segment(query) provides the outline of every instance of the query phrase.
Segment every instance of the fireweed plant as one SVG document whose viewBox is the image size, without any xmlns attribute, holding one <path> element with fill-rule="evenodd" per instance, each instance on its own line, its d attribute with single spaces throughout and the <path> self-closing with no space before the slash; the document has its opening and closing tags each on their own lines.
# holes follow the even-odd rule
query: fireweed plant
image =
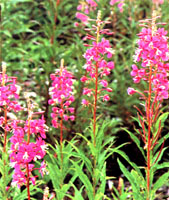
<svg viewBox="0 0 169 200">
<path fill-rule="evenodd" d="M 87 100 L 86 98 L 82 100 L 82 105 L 87 106 L 91 105 L 93 108 L 93 129 L 94 141 L 94 145 L 95 147 L 96 140 L 95 136 L 96 124 L 96 117 L 97 103 L 98 99 L 102 99 L 104 101 L 108 101 L 110 98 L 108 94 L 105 94 L 105 92 L 112 92 L 112 89 L 108 87 L 108 83 L 106 79 L 106 77 L 110 74 L 112 69 L 114 69 L 114 62 L 110 61 L 111 62 L 107 62 L 104 57 L 111 58 L 112 56 L 113 51 L 109 42 L 109 41 L 104 38 L 100 39 L 100 34 L 106 33 L 111 34 L 108 30 L 101 30 L 101 26 L 103 23 L 100 18 L 101 18 L 101 14 L 102 13 L 98 12 L 98 16 L 96 22 L 96 36 L 93 36 L 88 34 L 86 38 L 94 41 L 91 45 L 85 44 L 85 46 L 88 46 L 92 48 L 87 49 L 86 53 L 84 55 L 85 60 L 86 58 L 86 63 L 84 67 L 87 73 L 87 76 L 82 76 L 81 81 L 86 83 L 86 86 L 89 86 L 83 89 L 83 95 L 87 95 L 85 96 L 91 99 Z M 91 88 L 91 87 L 94 83 L 95 87 L 95 89 Z"/>
<path fill-rule="evenodd" d="M 8 158 L 8 148 L 7 150 L 8 142 L 8 133 L 11 131 L 12 127 L 12 120 L 9 116 L 11 112 L 15 113 L 21 110 L 22 109 L 17 100 L 18 100 L 19 97 L 17 88 L 16 83 L 16 77 L 9 77 L 6 73 L 6 63 L 2 62 L 2 72 L 0 75 L 0 110 L 3 114 L 4 115 L 0 117 L 0 127 L 3 129 L 4 133 L 3 138 L 4 138 L 3 142 L 2 159 L 1 163 L 0 172 L 2 176 L 2 181 L 0 185 L 0 196 L 5 199 L 8 196 L 6 188 L 7 188 L 10 181 L 9 172 L 10 168 L 7 166 L 9 165 Z"/>
<path fill-rule="evenodd" d="M 51 96 L 51 99 L 49 100 L 49 104 L 53 106 L 51 115 L 52 119 L 52 124 L 54 128 L 59 131 L 60 138 L 60 142 L 56 142 L 56 150 L 55 148 L 51 146 L 54 152 L 54 157 L 49 154 L 51 159 L 48 163 L 49 169 L 49 174 L 51 178 L 56 194 L 56 196 L 58 200 L 62 200 L 66 194 L 67 190 L 70 188 L 71 184 L 64 184 L 64 181 L 66 177 L 70 172 L 70 158 L 72 153 L 72 146 L 68 143 L 67 145 L 66 142 L 63 138 L 63 134 L 66 129 L 65 122 L 72 121 L 74 121 L 75 118 L 74 113 L 74 108 L 70 105 L 74 102 L 73 87 L 74 78 L 72 73 L 67 70 L 64 66 L 64 61 L 62 58 L 61 63 L 59 70 L 58 68 L 55 73 L 50 75 L 50 76 L 52 83 L 52 87 L 51 87 L 49 92 Z M 55 168 L 53 171 L 53 166 L 55 166 Z M 72 142 L 73 144 L 73 139 Z"/>
<path fill-rule="evenodd" d="M 110 121 L 101 123 L 99 120 L 97 115 L 98 105 L 100 101 L 105 102 L 109 101 L 110 98 L 108 93 L 112 92 L 112 89 L 108 87 L 108 82 L 106 78 L 111 72 L 114 67 L 114 61 L 105 61 L 112 58 L 113 51 L 109 42 L 109 41 L 102 37 L 101 36 L 103 33 L 108 35 L 112 34 L 109 30 L 101 28 L 106 22 L 101 21 L 101 13 L 99 10 L 98 15 L 96 20 L 89 19 L 89 21 L 93 22 L 97 25 L 93 25 L 91 29 L 87 28 L 86 30 L 91 32 L 83 39 L 94 41 L 90 44 L 85 43 L 84 45 L 88 47 L 84 55 L 86 62 L 84 66 L 85 71 L 85 75 L 81 77 L 81 80 L 84 84 L 82 104 L 86 109 L 89 108 L 92 112 L 92 116 L 91 125 L 86 129 L 85 133 L 90 135 L 90 137 L 86 137 L 86 134 L 77 134 L 80 136 L 86 141 L 89 151 L 89 157 L 79 149 L 74 146 L 75 151 L 76 150 L 77 154 L 81 160 L 80 164 L 75 163 L 77 162 L 72 161 L 78 175 L 86 190 L 86 195 L 88 199 L 93 200 L 97 200 L 105 198 L 106 174 L 106 160 L 112 153 L 111 149 L 114 138 L 112 136 L 107 140 L 104 135 L 105 131 L 110 125 L 115 126 L 116 122 L 112 120 L 112 125 Z M 115 151 L 120 147 L 112 149 Z M 86 168 L 85 173 L 82 169 Z M 79 194 L 82 200 L 84 198 Z M 83 186 L 80 190 L 83 190 Z"/>
<path fill-rule="evenodd" d="M 143 23 L 147 23 L 147 25 L 143 24 L 140 25 L 145 27 L 142 30 L 139 34 L 138 47 L 135 54 L 134 59 L 137 64 L 133 64 L 132 67 L 131 76 L 133 77 L 134 83 L 138 84 L 142 82 L 145 84 L 145 91 L 137 90 L 133 88 L 128 88 L 128 94 L 132 95 L 137 92 L 140 96 L 141 104 L 144 108 L 144 112 L 136 106 L 135 107 L 137 110 L 138 122 L 141 128 L 137 132 L 141 137 L 144 144 L 144 148 L 141 147 L 140 142 L 130 131 L 127 131 L 134 140 L 141 151 L 146 161 L 146 165 L 145 170 L 146 178 L 144 178 L 138 167 L 135 167 L 135 171 L 133 170 L 130 174 L 124 167 L 119 160 L 120 167 L 124 174 L 129 180 L 132 185 L 134 199 L 143 199 L 150 200 L 155 199 L 156 195 L 156 191 L 166 182 L 169 176 L 169 172 L 164 173 L 154 184 L 154 175 L 157 170 L 164 168 L 169 166 L 167 162 L 160 163 L 163 154 L 166 149 L 164 146 L 165 138 L 169 138 L 169 133 L 162 138 L 160 138 L 161 132 L 164 125 L 164 122 L 167 117 L 169 113 L 162 113 L 162 103 L 164 99 L 168 99 L 168 90 L 169 82 L 167 77 L 167 73 L 169 69 L 169 63 L 166 62 L 169 60 L 169 53 L 167 31 L 163 28 L 158 28 L 157 25 L 161 23 L 156 23 L 157 16 L 154 10 L 153 14 L 152 19 L 141 21 Z"/>
<path fill-rule="evenodd" d="M 26 121 L 22 120 L 14 120 L 11 125 L 12 125 L 13 133 L 12 137 L 10 139 L 11 144 L 10 153 L 9 158 L 10 156 L 10 166 L 14 168 L 14 172 L 12 181 L 11 185 L 14 186 L 18 186 L 19 188 L 23 185 L 25 185 L 27 189 L 27 196 L 28 200 L 32 199 L 31 198 L 30 193 L 30 182 L 34 185 L 36 184 L 36 180 L 37 176 L 36 177 L 33 173 L 34 170 L 38 170 L 42 177 L 47 172 L 46 167 L 45 161 L 41 161 L 41 165 L 38 169 L 35 165 L 36 160 L 42 160 L 44 157 L 46 153 L 47 145 L 46 145 L 44 140 L 46 137 L 45 131 L 46 133 L 47 129 L 43 115 L 42 115 L 41 119 L 33 119 L 34 115 L 43 114 L 43 111 L 42 113 L 38 112 L 33 113 L 33 104 L 30 99 L 27 93 L 25 93 L 26 99 L 27 99 L 28 113 L 28 118 Z"/>
</svg>

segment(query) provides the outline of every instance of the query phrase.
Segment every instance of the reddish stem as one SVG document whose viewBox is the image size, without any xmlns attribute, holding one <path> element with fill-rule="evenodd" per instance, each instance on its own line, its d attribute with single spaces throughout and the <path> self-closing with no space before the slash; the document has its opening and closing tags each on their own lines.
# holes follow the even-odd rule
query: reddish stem
<svg viewBox="0 0 169 200">
<path fill-rule="evenodd" d="M 60 146 L 61 160 L 61 171 L 63 167 L 63 146 L 62 148 L 63 144 L 63 113 L 61 114 L 60 125 Z M 63 103 L 61 100 L 61 108 L 63 112 Z M 61 184 L 62 186 L 62 182 L 61 180 Z"/>
<path fill-rule="evenodd" d="M 28 200 L 30 200 L 30 195 L 29 182 L 29 166 L 27 162 L 26 167 L 27 179 L 27 183 L 26 188 L 27 186 L 27 192 Z"/>
<path fill-rule="evenodd" d="M 151 104 L 151 93 L 152 95 L 151 87 L 151 83 L 152 69 L 152 65 L 150 65 L 149 80 L 149 92 L 147 105 L 148 103 L 147 108 L 147 113 L 148 129 L 148 134 L 147 149 L 147 192 L 148 192 L 147 196 L 147 200 L 149 200 L 150 186 L 150 171 L 151 165 L 150 160 L 151 144 L 151 117 L 152 113 L 150 112 Z"/>
<path fill-rule="evenodd" d="M 93 143 L 95 147 L 96 145 L 96 117 L 97 105 L 97 101 L 98 87 L 98 62 L 96 62 L 95 75 L 95 91 L 94 100 L 94 104 L 93 119 L 93 138 L 94 136 L 93 140 L 94 138 Z"/>
<path fill-rule="evenodd" d="M 5 104 L 4 109 L 4 122 L 5 126 L 4 133 L 4 141 L 3 152 L 6 153 L 7 137 L 7 128 L 6 130 L 7 122 L 7 108 Z"/>
<path fill-rule="evenodd" d="M 62 147 L 63 139 L 63 113 L 61 114 L 60 125 L 60 144 Z M 63 102 L 61 102 L 61 109 L 63 112 Z"/>
<path fill-rule="evenodd" d="M 32 119 L 31 106 L 30 101 L 31 100 L 27 99 L 28 107 L 28 125 L 27 140 L 27 144 L 29 144 L 30 140 L 30 122 Z M 26 177 L 27 182 L 26 180 L 27 184 L 26 182 L 27 192 L 28 200 L 30 200 L 30 194 L 29 181 L 30 177 L 29 176 L 29 165 L 30 164 L 26 163 L 26 167 L 27 179 Z"/>
<path fill-rule="evenodd" d="M 97 105 L 98 89 L 98 82 L 99 72 L 98 74 L 99 61 L 96 61 L 95 68 L 95 88 L 94 97 L 93 118 L 93 144 L 95 148 L 96 146 L 96 117 Z M 95 199 L 96 191 L 96 176 L 95 178 L 96 174 L 95 172 L 96 166 L 96 157 L 97 156 L 93 155 L 93 163 L 94 161 L 93 166 L 93 196 Z M 97 45 L 99 43 L 100 29 L 100 23 L 101 13 L 102 12 L 98 11 L 97 20 L 96 19 L 97 27 L 96 33 L 97 33 L 96 37 L 96 41 Z M 96 48 L 96 54 L 97 54 L 96 56 L 97 58 L 99 53 L 97 49 Z"/>
</svg>

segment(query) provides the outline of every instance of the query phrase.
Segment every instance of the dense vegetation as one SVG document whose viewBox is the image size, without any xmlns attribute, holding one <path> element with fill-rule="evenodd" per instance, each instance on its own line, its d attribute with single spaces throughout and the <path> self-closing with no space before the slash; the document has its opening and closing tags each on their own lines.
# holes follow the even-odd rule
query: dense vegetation
<svg viewBox="0 0 169 200">
<path fill-rule="evenodd" d="M 107 199 L 164 200 L 169 198 L 169 170 L 168 148 L 169 142 L 168 123 L 168 95 L 169 83 L 167 78 L 169 70 L 169 60 L 168 37 L 169 23 L 169 4 L 168 0 L 110 0 L 0 0 L 0 61 L 1 65 L 0 84 L 0 130 L 1 136 L 0 151 L 0 200 L 22 200 L 27 199 L 46 200 L 53 199 L 96 200 Z"/>
</svg>

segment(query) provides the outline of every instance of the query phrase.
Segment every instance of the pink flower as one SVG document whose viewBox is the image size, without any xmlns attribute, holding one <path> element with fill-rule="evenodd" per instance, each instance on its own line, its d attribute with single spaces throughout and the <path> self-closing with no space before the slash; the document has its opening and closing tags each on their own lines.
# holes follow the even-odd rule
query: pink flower
<svg viewBox="0 0 169 200">
<path fill-rule="evenodd" d="M 128 96 L 129 95 L 131 95 L 136 93 L 135 89 L 130 87 L 127 89 Z"/>
<path fill-rule="evenodd" d="M 168 41 L 167 33 L 168 32 L 163 29 L 165 28 L 159 28 L 155 30 L 152 31 L 152 28 L 143 28 L 141 32 L 139 33 L 138 48 L 135 53 L 134 57 L 136 62 L 141 62 L 141 66 L 139 67 L 134 64 L 132 67 L 131 76 L 133 76 L 133 79 L 135 83 L 139 83 L 141 81 L 148 82 L 149 80 L 149 75 L 150 65 L 152 69 L 151 83 L 153 85 L 151 86 L 155 96 L 157 100 L 165 99 L 169 98 L 168 97 L 169 82 L 167 76 L 168 67 L 168 63 L 165 62 L 169 60 L 169 51 L 168 44 L 167 39 Z M 128 93 L 131 94 L 135 91 L 129 89 Z"/>
<path fill-rule="evenodd" d="M 79 25 L 78 21 L 77 23 L 76 21 L 74 24 L 75 27 L 78 27 Z"/>
<path fill-rule="evenodd" d="M 110 99 L 109 94 L 108 96 L 107 94 L 103 96 L 103 101 L 109 101 Z"/>
<path fill-rule="evenodd" d="M 92 7 L 96 8 L 97 7 L 97 3 L 95 1 L 91 0 L 86 0 L 87 3 Z"/>
<path fill-rule="evenodd" d="M 100 83 L 103 87 L 107 87 L 108 86 L 108 82 L 105 80 L 101 80 Z"/>
<path fill-rule="evenodd" d="M 135 76 L 138 75 L 138 68 L 134 63 L 132 66 L 133 71 L 132 69 L 131 74 L 131 76 Z"/>
<path fill-rule="evenodd" d="M 118 7 L 120 12 L 123 12 L 124 0 L 111 0 L 110 2 L 110 6 L 111 4 L 112 6 L 118 2 Z"/>
<path fill-rule="evenodd" d="M 124 3 L 122 2 L 118 4 L 119 11 L 122 13 L 123 11 L 123 7 Z"/>
<path fill-rule="evenodd" d="M 28 164 L 29 170 L 29 176 L 31 181 L 34 186 L 35 184 L 36 177 L 32 174 L 33 169 L 35 171 L 33 162 L 37 160 L 43 159 L 46 153 L 46 149 L 47 147 L 43 139 L 41 138 L 46 138 L 45 131 L 46 130 L 44 118 L 43 117 L 41 118 L 43 119 L 26 121 L 26 122 L 19 120 L 14 120 L 12 123 L 13 131 L 13 135 L 10 139 L 11 143 L 10 156 L 10 164 L 14 169 L 14 173 L 12 183 L 12 185 L 16 185 L 19 187 L 26 183 L 26 178 L 27 174 L 26 169 L 27 164 Z M 25 139 L 25 135 L 27 135 L 28 131 L 30 132 L 30 136 L 33 134 L 35 134 L 37 138 L 35 142 L 30 142 L 28 143 Z M 17 124 L 24 123 L 23 127 Z"/>
<path fill-rule="evenodd" d="M 89 79 L 85 76 L 84 75 L 81 79 L 80 78 L 81 82 L 85 82 Z"/>
<path fill-rule="evenodd" d="M 70 116 L 64 115 L 63 116 L 64 120 L 67 121 L 68 121 L 69 117 Z"/>
<path fill-rule="evenodd" d="M 114 69 L 114 62 L 111 61 L 107 63 L 107 67 L 111 70 Z"/>
<path fill-rule="evenodd" d="M 45 176 L 43 175 L 48 173 L 47 168 L 46 170 L 47 165 L 44 160 L 41 164 L 41 168 L 40 166 L 39 171 L 42 177 Z"/>
<path fill-rule="evenodd" d="M 21 110 L 22 109 L 17 100 L 18 100 L 19 96 L 17 92 L 16 79 L 16 77 L 8 77 L 5 73 L 5 76 L 4 77 L 1 73 L 0 75 L 0 107 L 6 105 L 7 109 L 7 111 L 9 111 L 14 110 L 12 111 L 17 112 Z"/>
<path fill-rule="evenodd" d="M 91 96 L 92 92 L 92 90 L 88 88 L 84 88 L 83 91 L 83 95 Z"/>
<path fill-rule="evenodd" d="M 93 1 L 95 0 L 85 0 L 85 1 L 78 5 L 77 8 L 78 11 L 82 11 L 81 12 L 77 12 L 76 14 L 76 18 L 80 19 L 82 23 L 87 24 L 88 22 L 89 17 L 87 15 L 86 17 L 86 13 L 88 15 L 95 10 L 96 10 L 96 9 L 98 5 L 97 5 L 96 1 L 100 1 L 99 0 Z"/>
<path fill-rule="evenodd" d="M 76 14 L 76 18 L 80 19 L 82 22 L 86 23 L 88 20 L 88 16 L 85 15 L 85 14 L 77 12 Z"/>
<path fill-rule="evenodd" d="M 87 106 L 89 105 L 89 101 L 85 100 L 87 99 L 82 99 L 82 105 Z"/>
<path fill-rule="evenodd" d="M 92 40 L 92 45 L 88 45 L 90 46 L 86 51 L 84 55 L 85 60 L 86 58 L 86 63 L 84 66 L 87 75 L 83 76 L 82 75 L 81 81 L 85 83 L 87 80 L 88 87 L 84 87 L 83 91 L 83 95 L 87 95 L 88 100 L 82 100 L 82 104 L 85 105 L 89 105 L 89 101 L 87 101 L 95 96 L 95 89 L 93 88 L 89 88 L 91 84 L 92 86 L 95 82 L 95 85 L 98 84 L 97 89 L 98 98 L 104 90 L 104 92 L 109 92 L 113 91 L 108 87 L 108 83 L 104 78 L 103 80 L 103 76 L 108 76 L 111 72 L 112 69 L 114 69 L 114 62 L 112 61 L 108 62 L 104 59 L 107 57 L 107 58 L 111 58 L 113 53 L 110 42 L 103 37 L 99 42 L 95 37 L 91 36 L 93 37 L 88 37 L 86 38 Z M 109 96 L 105 94 L 102 99 L 104 100 L 102 101 L 107 101 L 111 98 Z M 97 25 L 102 22 L 98 20 L 96 23 L 98 23 Z M 99 32 L 99 33 L 103 34 L 105 30 Z"/>
<path fill-rule="evenodd" d="M 60 127 L 58 122 L 60 120 L 58 119 L 64 117 L 62 118 L 66 121 L 70 119 L 71 120 L 68 113 L 72 113 L 71 114 L 74 112 L 74 108 L 70 107 L 71 103 L 74 102 L 75 99 L 73 95 L 72 96 L 73 91 L 72 90 L 73 82 L 73 78 L 72 74 L 63 67 L 59 67 L 61 68 L 57 70 L 55 74 L 51 74 L 50 76 L 52 81 L 52 86 L 50 94 L 52 99 L 49 100 L 49 103 L 55 106 L 52 108 L 52 112 L 51 117 L 53 118 L 52 121 L 52 125 L 56 128 Z"/>
<path fill-rule="evenodd" d="M 113 90 L 110 88 L 106 88 L 107 93 L 108 92 L 112 92 Z"/>
<path fill-rule="evenodd" d="M 111 0 L 110 2 L 110 6 L 111 4 L 112 6 L 119 1 L 121 0 Z"/>
<path fill-rule="evenodd" d="M 7 186 L 6 189 L 7 192 L 10 188 L 10 186 Z"/>
<path fill-rule="evenodd" d="M 69 117 L 71 121 L 74 121 L 75 120 L 75 116 L 73 115 Z"/>
<path fill-rule="evenodd" d="M 67 109 L 71 112 L 69 113 L 74 113 L 74 110 L 76 110 L 72 107 L 71 107 Z"/>
</svg>

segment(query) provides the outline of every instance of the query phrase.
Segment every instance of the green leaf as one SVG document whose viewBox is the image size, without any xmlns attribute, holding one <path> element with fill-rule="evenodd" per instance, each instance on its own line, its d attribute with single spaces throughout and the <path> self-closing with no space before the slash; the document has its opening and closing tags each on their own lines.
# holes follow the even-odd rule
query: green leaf
<svg viewBox="0 0 169 200">
<path fill-rule="evenodd" d="M 136 182 L 140 184 L 140 186 L 139 186 L 141 189 L 142 191 L 145 187 L 146 189 L 146 183 L 144 177 L 139 175 L 137 172 L 138 171 L 132 170 L 131 169 L 131 173 L 134 178 Z"/>
<path fill-rule="evenodd" d="M 164 162 L 162 163 L 157 165 L 156 168 L 157 170 L 167 168 L 169 168 L 169 162 Z"/>
<path fill-rule="evenodd" d="M 70 198 L 72 199 L 70 200 L 84 200 L 84 198 L 82 196 L 82 192 L 84 188 L 84 186 L 83 186 L 79 189 L 77 189 L 75 185 L 72 183 L 71 184 L 71 185 L 74 189 L 75 193 L 74 191 L 74 196 L 72 196 L 68 194 L 65 195 Z"/>
<path fill-rule="evenodd" d="M 91 175 L 93 172 L 92 167 L 93 169 L 93 167 L 91 162 L 84 153 L 83 151 L 82 151 L 73 144 L 70 142 L 70 143 L 75 150 L 76 150 L 77 154 L 74 153 L 73 155 L 77 157 L 77 156 L 82 159 L 82 160 L 85 164 L 85 165 L 90 173 Z"/>
<path fill-rule="evenodd" d="M 49 173 L 49 175 L 51 179 L 53 186 L 55 190 L 61 187 L 60 186 L 59 184 L 61 182 L 57 180 L 61 179 L 60 178 L 60 170 L 57 165 L 55 162 L 55 164 L 53 163 L 47 162 Z"/>
<path fill-rule="evenodd" d="M 153 156 L 152 163 L 154 163 L 156 161 L 156 163 L 153 165 L 156 166 L 156 164 L 158 164 L 158 163 L 161 159 L 166 149 L 168 149 L 168 147 L 166 147 L 162 149 L 161 152 L 160 151 L 156 152 L 156 154 Z M 159 153 L 161 154 L 159 155 Z M 158 160 L 157 157 L 158 157 Z M 158 156 L 159 156 L 159 157 Z M 156 160 L 157 159 L 157 160 Z"/>
<path fill-rule="evenodd" d="M 104 163 L 104 165 L 101 172 L 100 172 L 99 176 L 100 182 L 99 187 L 97 191 L 95 199 L 98 200 L 101 198 L 103 198 L 105 192 L 106 184 L 106 163 Z"/>
<path fill-rule="evenodd" d="M 159 124 L 161 120 L 161 127 L 164 127 L 164 123 L 168 117 L 169 113 L 169 112 L 166 112 L 161 115 L 160 116 L 157 121 L 155 125 L 155 129 L 158 130 Z"/>
<path fill-rule="evenodd" d="M 156 152 L 158 148 L 162 145 L 163 141 L 164 143 L 166 139 L 167 140 L 169 137 L 169 133 L 167 133 L 167 134 L 160 139 L 159 139 L 157 144 L 155 146 L 153 150 L 155 152 Z"/>
<path fill-rule="evenodd" d="M 123 151 L 114 149 L 112 150 L 117 153 L 123 157 L 131 166 L 135 169 L 140 176 L 142 176 L 142 174 L 139 168 L 134 162 L 130 161 L 129 157 L 128 157 Z"/>
<path fill-rule="evenodd" d="M 74 172 L 77 173 L 80 179 L 83 183 L 86 189 L 88 197 L 89 197 L 89 200 L 93 200 L 93 187 L 91 183 L 86 174 L 82 171 L 81 167 L 79 167 L 79 166 L 76 162 L 72 161 L 72 162 L 74 166 L 76 171 Z"/>
<path fill-rule="evenodd" d="M 33 1 L 31 0 L 13 0 L 10 2 L 14 4 L 18 3 L 31 2 Z"/>
<path fill-rule="evenodd" d="M 140 188 L 138 184 L 140 184 L 136 182 L 135 179 L 129 171 L 128 173 L 128 171 L 125 167 L 120 161 L 118 158 L 118 163 L 120 167 L 121 170 L 126 177 L 129 181 L 132 187 L 133 193 L 133 195 L 135 199 L 143 200 L 145 199 L 141 196 L 140 192 Z"/>
<path fill-rule="evenodd" d="M 160 177 L 155 183 L 153 187 L 152 191 L 155 195 L 155 192 L 167 182 L 169 181 L 168 179 L 169 177 L 169 172 L 167 172 L 161 176 Z"/>
<path fill-rule="evenodd" d="M 124 130 L 129 134 L 131 138 L 135 143 L 139 149 L 145 159 L 146 159 L 145 153 L 143 149 L 140 145 L 140 140 L 137 138 L 139 137 L 137 137 L 131 132 L 125 128 L 122 129 Z"/>
</svg>

